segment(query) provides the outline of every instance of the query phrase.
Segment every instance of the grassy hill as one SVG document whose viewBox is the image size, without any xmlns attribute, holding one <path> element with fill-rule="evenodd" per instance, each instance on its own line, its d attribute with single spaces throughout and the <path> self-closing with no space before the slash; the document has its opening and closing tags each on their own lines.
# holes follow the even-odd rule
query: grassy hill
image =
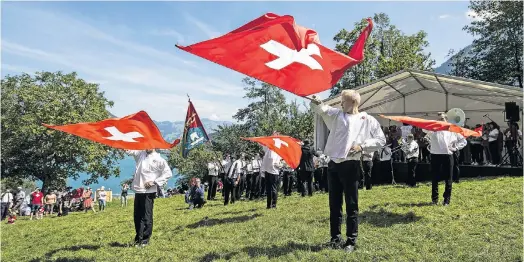
<svg viewBox="0 0 524 262">
<path fill-rule="evenodd" d="M 66 217 L 48 217 L 38 221 L 19 220 L 13 225 L 2 224 L 1 254 L 3 261 L 219 261 L 229 260 L 240 261 L 476 261 L 522 261 L 523 225 L 522 177 L 505 177 L 467 180 L 453 186 L 452 206 L 430 205 L 430 184 L 422 184 L 417 188 L 407 188 L 403 186 L 378 186 L 369 191 L 360 191 L 359 237 L 355 253 L 348 255 L 342 251 L 325 248 L 322 244 L 329 240 L 329 218 L 327 194 L 317 194 L 309 198 L 279 196 L 278 209 L 265 210 L 265 201 L 249 202 L 239 202 L 224 208 L 221 201 L 213 201 L 202 209 L 187 211 L 182 196 L 156 200 L 154 214 L 154 230 L 151 245 L 143 249 L 126 246 L 134 236 L 132 203 L 126 208 L 121 208 L 114 202 L 104 213 L 74 213 Z M 444 191 L 441 184 L 440 195 Z"/>
</svg>

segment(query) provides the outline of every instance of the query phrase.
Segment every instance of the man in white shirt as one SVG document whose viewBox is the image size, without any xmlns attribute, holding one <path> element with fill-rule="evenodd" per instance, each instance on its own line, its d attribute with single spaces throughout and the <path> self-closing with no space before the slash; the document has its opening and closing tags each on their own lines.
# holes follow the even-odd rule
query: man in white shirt
<svg viewBox="0 0 524 262">
<path fill-rule="evenodd" d="M 236 155 L 232 160 L 232 162 L 226 174 L 224 184 L 224 204 L 226 207 L 229 203 L 234 204 L 235 200 L 236 200 L 237 192 L 240 180 L 242 166 L 242 162 L 240 158 L 240 155 Z"/>
<path fill-rule="evenodd" d="M 238 187 L 236 191 L 236 198 L 237 200 L 241 200 L 242 198 L 242 196 L 246 187 L 247 164 L 245 153 L 241 153 L 240 157 L 241 165 L 240 179 Z"/>
<path fill-rule="evenodd" d="M 249 200 L 253 200 L 259 198 L 261 193 L 261 171 L 260 173 L 261 161 L 260 156 L 261 155 L 257 154 L 251 159 L 251 165 L 253 170 L 253 174 L 251 180 L 251 193 L 249 197 Z"/>
<path fill-rule="evenodd" d="M 458 150 L 462 149 L 468 143 L 462 135 L 448 131 L 437 131 L 435 132 L 427 132 L 430 139 L 431 166 L 432 178 L 432 196 L 431 196 L 433 204 L 438 204 L 438 183 L 441 179 L 445 179 L 445 191 L 443 196 L 444 200 L 443 205 L 449 205 L 450 203 L 454 163 L 453 153 Z M 445 118 L 441 120 L 445 120 Z"/>
<path fill-rule="evenodd" d="M 321 177 L 320 190 L 326 192 L 327 194 L 328 190 L 328 182 L 327 184 L 328 169 L 329 157 L 327 156 L 319 149 L 319 153 L 320 157 L 318 158 L 320 171 L 321 171 Z"/>
<path fill-rule="evenodd" d="M 414 139 L 414 135 L 412 134 L 408 134 L 407 139 L 405 144 L 403 144 L 401 148 L 404 153 L 406 157 L 408 168 L 408 173 L 407 182 L 406 180 L 407 185 L 411 187 L 415 187 L 416 185 L 416 169 L 418 162 L 419 152 L 419 148 L 418 144 Z"/>
<path fill-rule="evenodd" d="M 267 203 L 267 209 L 276 208 L 277 201 L 278 195 L 279 173 L 281 168 L 280 163 L 281 157 L 273 151 L 267 148 L 268 147 L 263 147 L 264 152 L 264 156 L 262 162 L 261 172 L 264 172 L 265 176 L 266 183 Z M 273 135 L 278 135 L 280 134 L 274 131 Z"/>
<path fill-rule="evenodd" d="M 385 146 L 378 151 L 380 160 L 379 170 L 380 168 L 381 181 L 390 183 L 394 184 L 396 183 L 394 177 L 392 165 L 392 152 L 389 141 L 387 141 L 388 145 Z"/>
<path fill-rule="evenodd" d="M 131 189 L 135 191 L 134 208 L 134 219 L 136 234 L 134 241 L 135 245 L 143 247 L 149 244 L 150 238 L 152 234 L 153 224 L 153 212 L 154 200 L 159 189 L 167 183 L 168 179 L 172 177 L 172 171 L 167 162 L 162 156 L 153 149 L 149 150 L 125 150 L 129 155 L 133 156 L 136 162 L 136 167 Z"/>
<path fill-rule="evenodd" d="M 311 107 L 316 113 L 320 115 L 330 131 L 325 148 L 324 154 L 330 157 L 328 176 L 329 194 L 331 246 L 339 247 L 342 243 L 341 234 L 342 212 L 342 203 L 346 202 L 347 224 L 346 230 L 347 240 L 343 246 L 344 250 L 349 253 L 354 251 L 358 232 L 358 186 L 361 169 L 360 164 L 361 152 L 368 153 L 373 152 L 385 145 L 386 139 L 378 121 L 373 117 L 363 112 L 359 114 L 360 97 L 359 93 L 353 90 L 343 90 L 341 94 L 341 109 L 322 104 L 321 100 L 313 99 Z"/>
<path fill-rule="evenodd" d="M 218 175 L 220 168 L 220 162 L 219 164 L 217 160 L 213 161 L 212 161 L 207 164 L 208 174 L 208 193 L 207 200 L 215 200 L 218 182 Z"/>
<path fill-rule="evenodd" d="M 13 203 L 13 196 L 9 189 L 7 189 L 1 196 L 1 215 L 0 213 L 1 218 L 0 220 L 2 221 L 6 218 L 8 213 L 8 209 L 12 207 Z"/>
<path fill-rule="evenodd" d="M 246 156 L 245 161 L 246 165 L 245 166 L 246 177 L 245 186 L 246 193 L 245 198 L 249 200 L 252 194 L 251 187 L 252 189 L 253 171 L 253 166 L 252 159 L 248 156 Z"/>
</svg>

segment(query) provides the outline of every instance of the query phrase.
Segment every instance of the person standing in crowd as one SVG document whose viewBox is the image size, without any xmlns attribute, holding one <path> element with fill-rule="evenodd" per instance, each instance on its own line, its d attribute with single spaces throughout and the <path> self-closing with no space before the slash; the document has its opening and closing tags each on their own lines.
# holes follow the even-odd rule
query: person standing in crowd
<svg viewBox="0 0 524 262">
<path fill-rule="evenodd" d="M 492 122 L 490 123 L 489 124 L 490 130 L 488 134 L 489 150 L 491 155 L 492 161 L 491 163 L 494 165 L 498 165 L 500 162 L 500 158 L 501 158 L 499 150 L 499 141 L 498 141 L 500 130 L 499 132 L 499 127 L 496 123 Z"/>
<path fill-rule="evenodd" d="M 283 173 L 283 187 L 284 195 L 287 196 L 291 196 L 293 189 L 294 176 L 293 175 L 293 169 L 283 160 L 281 160 L 281 164 Z"/>
<path fill-rule="evenodd" d="M 241 165 L 240 180 L 238 186 L 236 190 L 236 200 L 242 200 L 246 184 L 246 168 L 247 162 L 245 161 L 246 159 L 246 157 L 244 153 L 241 153 L 239 158 Z"/>
<path fill-rule="evenodd" d="M 107 200 L 106 202 L 107 193 L 104 186 L 102 186 L 98 192 L 98 197 L 99 211 L 104 211 L 106 206 Z"/>
<path fill-rule="evenodd" d="M 467 143 L 466 139 L 461 135 L 448 131 L 437 131 L 433 132 L 428 132 L 430 139 L 431 165 L 432 181 L 432 193 L 431 197 L 433 204 L 438 204 L 438 183 L 441 179 L 445 180 L 445 191 L 443 195 L 444 200 L 443 205 L 449 205 L 451 200 L 452 186 L 453 170 L 454 164 L 453 153 L 458 150 L 462 149 Z M 441 121 L 447 122 L 447 118 L 444 113 L 441 116 Z"/>
<path fill-rule="evenodd" d="M 83 194 L 83 202 L 85 213 L 87 213 L 90 208 L 95 214 L 97 212 L 95 211 L 92 198 L 93 194 L 92 190 L 90 187 L 86 187 L 86 189 Z"/>
<path fill-rule="evenodd" d="M 206 202 L 205 203 L 204 189 L 201 184 L 201 180 L 197 178 L 192 178 L 191 188 L 189 190 L 189 194 L 188 198 L 189 208 L 191 210 L 194 208 L 199 208 L 203 207 Z"/>
<path fill-rule="evenodd" d="M 245 197 L 247 199 L 251 199 L 251 195 L 253 194 L 251 190 L 252 188 L 253 170 L 253 166 L 252 159 L 248 156 L 246 156 L 245 159 L 246 167 L 245 165 L 246 175 L 245 188 L 246 192 Z"/>
<path fill-rule="evenodd" d="M 57 201 L 57 197 L 54 191 L 49 190 L 47 195 L 45 197 L 45 211 L 44 215 L 48 215 L 46 214 L 52 215 L 53 211 L 54 208 Z"/>
<path fill-rule="evenodd" d="M 328 178 L 329 190 L 330 224 L 330 233 L 331 237 L 329 244 L 334 247 L 343 247 L 344 251 L 350 253 L 354 251 L 357 239 L 358 229 L 358 186 L 361 169 L 360 164 L 362 153 L 374 152 L 385 145 L 386 139 L 378 121 L 373 117 L 363 112 L 358 111 L 361 98 L 359 93 L 353 90 L 342 90 L 341 95 L 341 110 L 324 104 L 315 98 L 311 101 L 311 109 L 320 115 L 330 131 L 324 153 L 330 157 Z M 347 239 L 342 246 L 341 230 L 343 201 L 346 203 L 346 231 Z"/>
<path fill-rule="evenodd" d="M 31 194 L 31 215 L 30 220 L 34 219 L 33 218 L 33 216 L 37 216 L 38 213 L 43 206 L 44 202 L 44 196 L 42 192 L 41 193 L 39 188 L 36 188 Z"/>
<path fill-rule="evenodd" d="M 208 193 L 207 200 L 215 200 L 216 193 L 217 189 L 217 185 L 220 166 L 220 164 L 216 161 L 212 161 L 207 164 L 208 175 Z"/>
<path fill-rule="evenodd" d="M 129 187 L 127 183 L 125 183 L 122 185 L 121 192 L 121 207 L 127 207 L 127 200 Z"/>
<path fill-rule="evenodd" d="M 261 193 L 261 171 L 260 173 L 261 161 L 260 156 L 261 155 L 257 154 L 252 158 L 251 162 L 253 170 L 253 175 L 251 181 L 251 194 L 249 198 L 251 200 L 257 199 L 260 197 Z"/>
<path fill-rule="evenodd" d="M 416 168 L 418 163 L 419 151 L 419 147 L 418 143 L 414 140 L 414 135 L 412 134 L 408 134 L 407 138 L 406 143 L 402 145 L 402 150 L 403 150 L 406 157 L 408 166 L 408 170 L 407 185 L 411 187 L 415 187 L 416 185 Z"/>
<path fill-rule="evenodd" d="M 230 168 L 232 163 L 231 160 L 229 153 L 228 155 L 227 153 L 222 161 L 222 164 L 220 169 L 219 176 L 222 181 L 223 185 L 224 188 L 227 179 L 227 177 L 226 175 Z M 225 190 L 222 190 L 222 196 L 225 197 Z"/>
<path fill-rule="evenodd" d="M 318 152 L 319 156 L 318 158 L 320 173 L 321 173 L 320 184 L 320 190 L 326 192 L 327 194 L 328 190 L 328 182 L 327 184 L 328 169 L 329 157 L 327 157 L 319 148 L 317 154 Z"/>
<path fill-rule="evenodd" d="M 405 143 L 409 134 L 412 134 L 413 128 L 414 127 L 408 124 L 404 123 L 403 124 L 400 128 L 400 133 L 403 143 Z M 399 152 L 401 156 L 401 161 L 406 163 L 407 159 L 405 152 L 402 150 L 399 151 Z"/>
<path fill-rule="evenodd" d="M 492 161 L 493 163 L 491 152 L 489 145 L 490 145 L 489 136 L 490 131 L 491 131 L 490 125 L 489 123 L 484 125 L 482 135 L 482 145 L 484 150 L 483 150 L 485 154 L 485 165 L 488 166 L 492 166 Z"/>
<path fill-rule="evenodd" d="M 18 211 L 22 205 L 24 203 L 26 194 L 23 190 L 22 187 L 18 187 L 17 189 L 18 191 L 15 196 L 15 203 L 13 207 L 13 210 Z"/>
<path fill-rule="evenodd" d="M 471 144 L 472 161 L 472 165 L 482 165 L 484 162 L 484 149 L 482 145 L 482 137 L 470 137 L 468 142 Z M 475 127 L 475 129 L 482 127 L 482 125 L 478 124 Z"/>
<path fill-rule="evenodd" d="M 264 152 L 264 156 L 262 162 L 262 166 L 261 171 L 264 172 L 266 181 L 267 205 L 267 209 L 276 208 L 277 204 L 278 195 L 279 173 L 281 168 L 280 163 L 281 157 L 273 151 L 266 147 L 263 147 Z M 280 135 L 277 131 L 273 132 L 273 136 Z"/>
<path fill-rule="evenodd" d="M 241 170 L 242 166 L 242 162 L 239 155 L 238 155 L 231 159 L 232 162 L 226 174 L 224 185 L 224 204 L 226 207 L 229 203 L 234 204 L 236 197 L 238 188 L 240 181 Z"/>
<path fill-rule="evenodd" d="M 358 188 L 362 190 L 365 184 L 366 190 L 372 190 L 372 178 L 373 162 L 374 152 L 363 152 L 362 155 L 360 162 L 361 160 L 361 169 L 359 183 Z"/>
<path fill-rule="evenodd" d="M 0 216 L 1 216 L 0 220 L 2 221 L 5 220 L 8 214 L 9 209 L 13 206 L 14 199 L 10 189 L 6 189 L 4 193 L 2 193 L 1 198 L 1 204 L 0 202 L 1 210 L 0 208 L 1 213 Z"/>
<path fill-rule="evenodd" d="M 160 187 L 163 187 L 172 176 L 172 171 L 167 162 L 162 156 L 153 149 L 147 150 L 126 150 L 126 153 L 134 157 L 136 164 L 136 170 L 133 179 L 132 188 L 135 192 L 134 207 L 134 220 L 136 235 L 133 242 L 135 246 L 143 247 L 149 244 L 153 228 L 153 214 L 154 200 Z"/>
<path fill-rule="evenodd" d="M 394 184 L 396 183 L 394 177 L 392 165 L 392 151 L 390 145 L 390 140 L 389 137 L 386 143 L 388 143 L 378 151 L 379 153 L 380 164 L 379 165 L 379 173 L 381 177 L 381 181 L 390 183 Z"/>
<path fill-rule="evenodd" d="M 302 185 L 301 195 L 304 197 L 307 195 L 312 196 L 313 194 L 313 176 L 315 169 L 314 162 L 314 158 L 319 156 L 317 152 L 310 146 L 310 140 L 304 140 L 301 149 L 302 153 L 298 169 L 299 169 L 299 175 L 301 179 Z"/>
</svg>

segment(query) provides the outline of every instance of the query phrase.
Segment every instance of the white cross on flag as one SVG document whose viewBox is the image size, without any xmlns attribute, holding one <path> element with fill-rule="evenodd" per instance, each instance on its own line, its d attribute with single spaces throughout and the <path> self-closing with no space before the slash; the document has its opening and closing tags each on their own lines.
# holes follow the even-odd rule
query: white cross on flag
<svg viewBox="0 0 524 262">
<path fill-rule="evenodd" d="M 300 144 L 301 141 L 295 138 L 288 136 L 278 135 L 274 135 L 276 136 L 258 137 L 242 138 L 242 139 L 251 141 L 259 143 L 259 144 L 268 148 L 272 151 L 279 155 L 291 168 L 296 169 L 299 165 L 302 152 Z"/>
<path fill-rule="evenodd" d="M 73 124 L 58 126 L 43 124 L 46 127 L 68 133 L 115 148 L 131 150 L 160 149 L 169 149 L 177 145 L 180 140 L 178 139 L 171 143 L 165 141 L 157 127 L 145 111 L 139 111 L 141 112 L 120 118 L 107 119 L 97 122 Z"/>
</svg>

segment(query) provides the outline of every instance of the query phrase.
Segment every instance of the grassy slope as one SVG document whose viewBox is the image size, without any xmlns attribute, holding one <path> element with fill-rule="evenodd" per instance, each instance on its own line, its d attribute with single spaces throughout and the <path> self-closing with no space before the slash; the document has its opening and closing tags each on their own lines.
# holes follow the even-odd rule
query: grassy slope
<svg viewBox="0 0 524 262">
<path fill-rule="evenodd" d="M 78 213 L 62 218 L 49 218 L 38 221 L 18 220 L 15 225 L 2 224 L 2 261 L 9 261 L 93 261 L 206 261 L 232 259 L 238 261 L 265 260 L 285 261 L 522 261 L 523 223 L 522 177 L 475 180 L 466 180 L 453 186 L 452 206 L 429 206 L 430 184 L 424 184 L 414 189 L 397 186 L 379 186 L 370 191 L 360 191 L 360 234 L 356 252 L 349 255 L 342 252 L 323 248 L 322 244 L 329 239 L 328 204 L 326 194 L 318 194 L 310 198 L 303 199 L 295 195 L 287 198 L 280 197 L 277 210 L 265 210 L 265 201 L 251 202 L 240 202 L 226 208 L 216 201 L 199 210 L 186 211 L 181 197 L 156 200 L 154 213 L 155 221 L 151 245 L 144 249 L 124 247 L 134 236 L 134 228 L 132 218 L 132 205 L 123 210 L 115 203 L 103 213 Z M 440 194 L 444 191 L 441 183 Z"/>
</svg>

